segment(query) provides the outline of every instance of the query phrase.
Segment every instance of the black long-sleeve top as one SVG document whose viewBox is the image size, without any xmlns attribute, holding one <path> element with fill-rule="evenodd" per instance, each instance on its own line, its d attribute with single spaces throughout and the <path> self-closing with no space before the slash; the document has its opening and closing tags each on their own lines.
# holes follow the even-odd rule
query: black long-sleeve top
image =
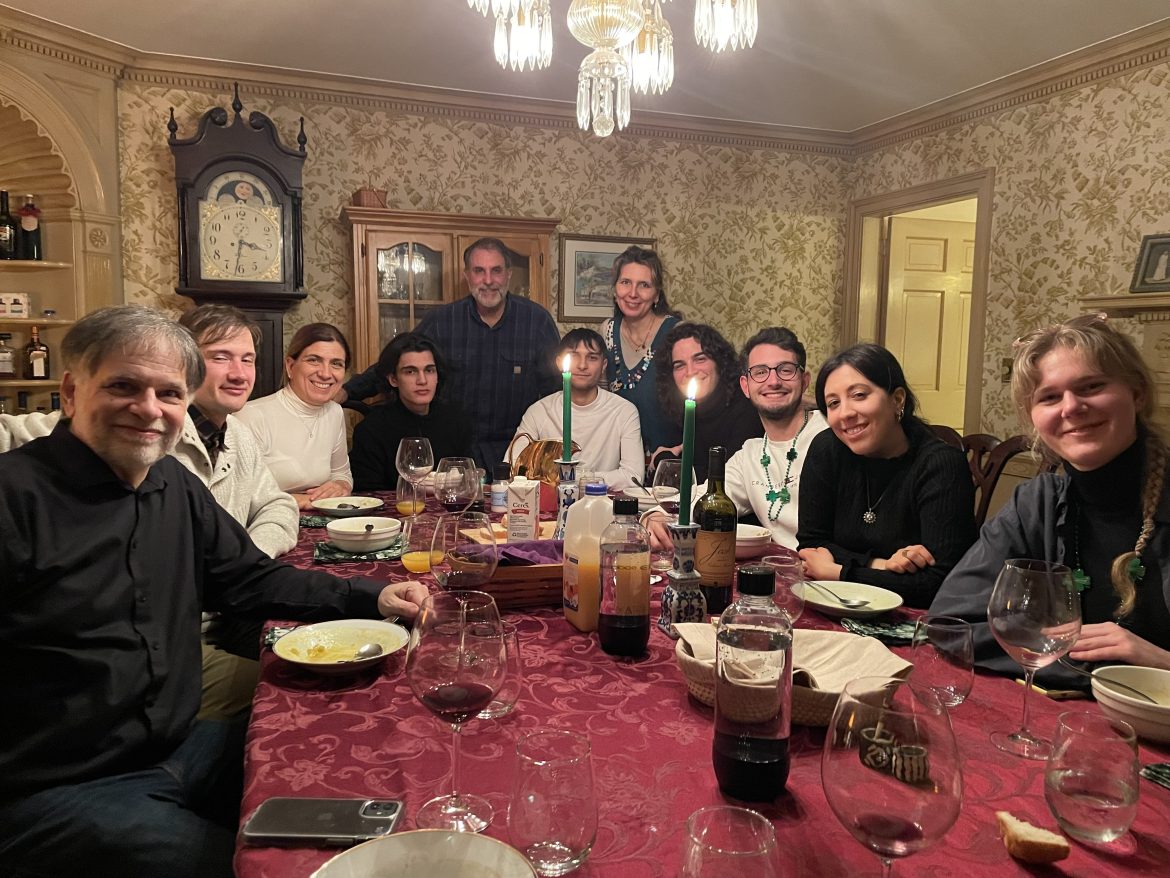
<svg viewBox="0 0 1170 878">
<path fill-rule="evenodd" d="M 909 451 L 890 460 L 863 457 L 852 452 L 830 429 L 814 438 L 802 470 L 797 540 L 800 548 L 824 547 L 830 550 L 835 561 L 842 565 L 841 579 L 875 585 L 897 592 L 909 606 L 927 608 L 945 577 L 977 538 L 974 516 L 974 486 L 964 453 L 935 438 L 923 427 L 908 424 Z M 888 558 L 899 549 L 916 544 L 925 545 L 937 563 L 918 572 L 902 574 L 868 567 L 873 557 Z M 867 525 L 861 516 L 872 507 L 877 521 Z"/>
<path fill-rule="evenodd" d="M 255 547 L 245 530 L 218 505 L 205 486 L 173 457 L 163 457 L 136 489 L 124 482 L 62 422 L 51 435 L 0 456 L 0 633 L 4 662 L 0 691 L 5 717 L 0 724 L 0 800 L 42 789 L 142 769 L 165 757 L 184 739 L 194 719 L 201 696 L 200 611 L 230 611 L 249 618 L 293 618 L 311 621 L 350 616 L 376 617 L 380 583 L 296 569 L 273 560 Z"/>
<path fill-rule="evenodd" d="M 712 447 L 721 446 L 727 449 L 726 459 L 730 459 L 748 439 L 757 438 L 765 433 L 759 414 L 749 399 L 737 389 L 725 393 L 718 389 L 711 398 L 698 401 L 696 408 L 694 455 L 693 465 L 698 485 L 708 480 L 709 452 Z M 682 415 L 668 428 L 671 445 L 681 444 L 682 438 Z"/>
<path fill-rule="evenodd" d="M 350 461 L 355 491 L 394 491 L 397 484 L 396 454 L 401 439 L 407 437 L 424 437 L 430 440 L 435 463 L 448 456 L 468 457 L 473 456 L 473 432 L 471 420 L 459 407 L 441 402 L 433 402 L 427 415 L 419 415 L 406 408 L 399 399 L 385 405 L 371 407 L 354 430 Z"/>
</svg>

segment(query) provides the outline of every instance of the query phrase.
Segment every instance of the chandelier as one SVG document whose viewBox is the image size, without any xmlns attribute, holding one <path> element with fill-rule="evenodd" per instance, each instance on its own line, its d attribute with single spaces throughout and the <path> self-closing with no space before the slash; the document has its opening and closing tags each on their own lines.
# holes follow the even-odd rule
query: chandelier
<svg viewBox="0 0 1170 878">
<path fill-rule="evenodd" d="M 571 0 L 566 21 L 574 38 L 592 50 L 580 64 L 576 109 L 579 126 L 604 138 L 629 123 L 631 89 L 643 94 L 661 94 L 670 88 L 674 77 L 673 32 L 662 11 L 662 0 Z M 552 53 L 551 0 L 468 0 L 468 6 L 487 16 L 490 9 L 495 18 L 494 52 L 498 63 L 513 70 L 540 69 L 550 66 Z M 757 0 L 695 0 L 694 32 L 697 43 L 715 52 L 752 47 L 758 28 Z"/>
</svg>

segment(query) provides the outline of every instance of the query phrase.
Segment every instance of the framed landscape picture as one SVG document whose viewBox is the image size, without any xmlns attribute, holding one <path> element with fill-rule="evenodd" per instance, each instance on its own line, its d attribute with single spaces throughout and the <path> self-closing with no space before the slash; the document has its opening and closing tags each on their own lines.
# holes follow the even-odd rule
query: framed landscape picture
<svg viewBox="0 0 1170 878">
<path fill-rule="evenodd" d="M 558 320 L 565 322 L 600 322 L 613 314 L 612 267 L 615 258 L 631 245 L 653 249 L 656 239 L 561 234 L 560 239 L 560 258 Z"/>
<path fill-rule="evenodd" d="M 1170 233 L 1146 235 L 1142 241 L 1131 285 L 1130 291 L 1135 293 L 1146 292 L 1170 292 Z"/>
</svg>

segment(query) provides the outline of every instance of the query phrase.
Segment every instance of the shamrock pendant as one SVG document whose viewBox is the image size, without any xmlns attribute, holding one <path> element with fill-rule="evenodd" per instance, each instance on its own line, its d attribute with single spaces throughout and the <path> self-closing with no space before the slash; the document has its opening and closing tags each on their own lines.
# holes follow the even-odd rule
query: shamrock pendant
<svg viewBox="0 0 1170 878">
<path fill-rule="evenodd" d="M 789 462 L 793 462 L 798 458 L 798 454 L 795 448 L 791 448 L 786 452 L 786 457 Z"/>
<path fill-rule="evenodd" d="M 1073 582 L 1077 589 L 1078 593 L 1088 590 L 1091 586 L 1091 578 L 1086 574 L 1082 568 L 1079 567 L 1073 570 L 1072 575 Z"/>
<path fill-rule="evenodd" d="M 779 491 L 779 498 L 783 503 L 787 504 L 790 500 L 790 494 L 786 486 Z"/>
<path fill-rule="evenodd" d="M 768 491 L 765 496 L 767 501 L 771 503 L 775 502 L 778 499 L 786 499 L 784 490 L 779 492 L 773 489 Z"/>
<path fill-rule="evenodd" d="M 766 468 L 770 465 L 771 459 L 767 452 L 764 452 L 760 459 L 761 465 Z"/>
</svg>

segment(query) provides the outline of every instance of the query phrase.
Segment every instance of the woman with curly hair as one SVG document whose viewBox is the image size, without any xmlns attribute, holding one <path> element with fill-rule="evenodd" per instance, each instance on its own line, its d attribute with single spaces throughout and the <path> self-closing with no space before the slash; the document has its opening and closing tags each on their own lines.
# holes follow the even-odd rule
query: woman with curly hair
<svg viewBox="0 0 1170 878">
<path fill-rule="evenodd" d="M 950 574 L 931 608 L 933 612 L 962 616 L 976 624 L 977 660 L 982 667 L 1018 674 L 1018 666 L 999 650 L 987 626 L 986 608 L 995 580 L 1007 558 L 1030 558 L 1060 562 L 1071 568 L 1080 593 L 1083 627 L 1070 658 L 1091 662 L 1120 662 L 1170 669 L 1170 497 L 1166 480 L 1167 444 L 1153 424 L 1157 393 L 1153 377 L 1133 342 L 1098 315 L 1091 314 L 1035 331 L 1018 341 L 1011 383 L 1014 404 L 1037 449 L 1046 459 L 1063 463 L 1065 475 L 1042 473 L 1017 489 L 1009 503 L 983 529 L 979 540 Z M 1083 681 L 1054 665 L 1039 672 L 1050 684 L 1083 685 Z"/>
<path fill-rule="evenodd" d="M 706 482 L 710 447 L 721 446 L 727 449 L 727 459 L 735 454 L 747 440 L 763 435 L 763 425 L 753 405 L 740 389 L 737 353 L 716 329 L 708 325 L 684 321 L 673 327 L 667 334 L 661 347 L 654 355 L 657 392 L 667 424 L 668 443 L 655 451 L 653 461 L 680 455 L 684 401 L 689 383 L 694 379 L 696 406 L 694 467 L 698 483 Z"/>
<path fill-rule="evenodd" d="M 656 251 L 634 245 L 629 247 L 614 260 L 612 272 L 614 295 L 614 315 L 602 325 L 601 334 L 605 340 L 608 361 L 606 377 L 609 391 L 633 403 L 638 410 L 644 447 L 651 451 L 666 444 L 672 434 L 662 413 L 656 388 L 656 352 L 661 349 L 667 333 L 681 318 L 669 308 L 664 288 L 664 267 Z"/>
</svg>

